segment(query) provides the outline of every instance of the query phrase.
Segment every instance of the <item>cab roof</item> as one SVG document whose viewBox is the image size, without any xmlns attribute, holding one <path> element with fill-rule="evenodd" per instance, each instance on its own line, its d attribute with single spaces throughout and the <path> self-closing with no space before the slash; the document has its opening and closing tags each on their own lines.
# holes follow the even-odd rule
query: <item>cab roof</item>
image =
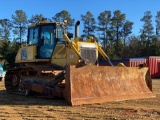
<svg viewBox="0 0 160 120">
<path fill-rule="evenodd" d="M 65 23 L 63 22 L 50 22 L 42 21 L 44 22 L 40 22 L 36 24 L 32 24 L 27 27 L 29 28 L 38 26 L 45 25 L 56 24 L 60 24 L 65 25 Z"/>
</svg>

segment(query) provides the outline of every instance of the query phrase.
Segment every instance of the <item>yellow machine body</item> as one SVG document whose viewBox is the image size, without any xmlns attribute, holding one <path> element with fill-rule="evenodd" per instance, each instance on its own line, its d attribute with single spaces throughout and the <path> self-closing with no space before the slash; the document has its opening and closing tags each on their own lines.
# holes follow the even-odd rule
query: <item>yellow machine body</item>
<svg viewBox="0 0 160 120">
<path fill-rule="evenodd" d="M 16 56 L 15 63 L 26 63 L 26 64 L 30 62 L 47 62 L 47 61 L 51 63 L 64 67 L 69 64 L 71 65 L 75 65 L 79 63 L 81 59 L 81 47 L 85 48 L 93 49 L 94 53 L 94 54 L 91 55 L 94 56 L 97 61 L 98 59 L 98 52 L 100 45 L 97 44 L 97 42 L 90 42 L 93 40 L 89 39 L 87 40 L 89 41 L 83 42 L 78 40 L 81 39 L 82 41 L 82 38 L 76 38 L 74 41 L 72 41 L 65 35 L 68 40 L 70 43 L 70 45 L 61 44 L 57 44 L 52 55 L 52 58 L 50 59 L 38 59 L 36 58 L 37 52 L 37 47 L 35 46 L 25 46 L 25 45 L 21 47 L 18 51 L 17 55 Z M 102 51 L 101 49 L 100 53 Z M 106 53 L 101 53 L 104 54 Z"/>
<path fill-rule="evenodd" d="M 77 36 L 72 40 L 68 37 L 69 35 L 64 31 L 60 33 L 59 32 L 66 25 L 63 23 L 40 23 L 39 25 L 31 26 L 29 29 L 28 45 L 24 45 L 19 49 L 15 59 L 15 63 L 23 63 L 25 67 L 18 68 L 14 70 L 8 70 L 5 77 L 5 82 L 6 90 L 12 92 L 16 90 L 20 92 L 24 93 L 28 95 L 28 91 L 34 91 L 40 93 L 47 94 L 51 95 L 65 98 L 71 105 L 79 105 L 84 104 L 99 103 L 109 101 L 117 101 L 133 99 L 150 98 L 156 96 L 152 92 L 152 81 L 148 71 L 147 67 L 142 68 L 134 67 L 135 68 L 130 67 L 108 66 L 98 66 L 98 55 L 100 55 L 106 60 L 110 62 L 109 58 L 98 43 L 91 36 L 89 39 L 85 40 Z M 49 46 L 42 38 L 42 34 L 46 33 L 46 31 L 50 31 L 50 34 L 45 35 L 51 40 Z M 35 32 L 31 32 L 37 29 L 40 29 L 36 31 L 41 31 L 43 32 L 38 33 L 37 37 L 31 37 L 36 35 Z M 34 39 L 38 39 L 38 43 L 34 42 L 33 43 Z M 61 26 L 64 26 L 60 29 L 57 29 Z M 63 33 L 64 35 L 58 36 Z M 41 45 L 42 40 L 43 44 Z M 53 30 L 50 28 L 54 28 Z M 45 32 L 42 30 L 46 30 Z"/>
</svg>

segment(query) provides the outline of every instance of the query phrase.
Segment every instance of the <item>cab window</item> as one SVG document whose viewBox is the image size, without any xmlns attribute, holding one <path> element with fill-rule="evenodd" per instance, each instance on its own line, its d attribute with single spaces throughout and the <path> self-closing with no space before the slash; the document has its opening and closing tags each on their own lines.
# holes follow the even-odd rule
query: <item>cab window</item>
<svg viewBox="0 0 160 120">
<path fill-rule="evenodd" d="M 43 58 L 51 58 L 53 52 L 57 42 L 55 36 L 55 30 L 53 25 L 49 26 L 42 26 L 41 31 L 41 36 L 40 34 L 41 41 L 40 50 L 39 54 L 40 52 L 40 57 Z"/>
<path fill-rule="evenodd" d="M 28 44 L 31 45 L 38 45 L 38 28 L 33 28 L 29 30 L 29 37 Z"/>
</svg>

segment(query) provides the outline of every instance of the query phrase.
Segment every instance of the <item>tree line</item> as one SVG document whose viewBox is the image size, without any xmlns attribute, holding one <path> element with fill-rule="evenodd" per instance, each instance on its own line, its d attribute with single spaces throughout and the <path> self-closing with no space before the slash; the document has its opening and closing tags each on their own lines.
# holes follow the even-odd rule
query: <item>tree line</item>
<svg viewBox="0 0 160 120">
<path fill-rule="evenodd" d="M 107 10 L 102 12 L 96 17 L 88 10 L 83 16 L 81 13 L 81 20 L 83 23 L 83 29 L 81 37 L 86 39 L 92 36 L 97 40 L 97 42 L 102 44 L 103 49 L 108 55 L 112 59 L 116 59 L 136 57 L 151 56 L 160 55 L 160 44 L 159 40 L 160 32 L 160 11 L 157 11 L 156 16 L 152 16 L 151 11 L 146 11 L 140 20 L 143 24 L 139 31 L 139 35 L 132 35 L 132 29 L 134 25 L 134 22 L 126 19 L 126 14 L 121 12 L 120 10 L 111 11 Z M 48 18 L 40 14 L 32 15 L 31 18 L 28 18 L 26 13 L 22 10 L 16 10 L 14 14 L 12 14 L 11 19 L 0 19 L 0 60 L 5 59 L 5 64 L 10 64 L 8 65 L 13 66 L 15 56 L 18 50 L 20 44 L 26 43 L 27 26 L 31 24 L 35 24 L 41 22 L 45 20 L 50 22 L 54 22 L 67 20 L 67 30 L 73 29 L 76 21 L 75 20 L 67 10 L 63 10 L 55 14 L 52 18 Z M 155 17 L 155 26 L 153 26 L 152 18 Z"/>
</svg>

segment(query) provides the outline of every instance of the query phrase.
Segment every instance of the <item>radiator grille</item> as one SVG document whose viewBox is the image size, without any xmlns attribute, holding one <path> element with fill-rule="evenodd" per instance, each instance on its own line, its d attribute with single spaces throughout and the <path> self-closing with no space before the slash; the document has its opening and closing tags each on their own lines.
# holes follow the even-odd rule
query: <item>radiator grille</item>
<svg viewBox="0 0 160 120">
<path fill-rule="evenodd" d="M 87 63 L 91 63 L 95 64 L 96 62 L 96 49 L 82 48 L 81 49 L 81 53 L 82 59 L 86 61 Z"/>
</svg>

